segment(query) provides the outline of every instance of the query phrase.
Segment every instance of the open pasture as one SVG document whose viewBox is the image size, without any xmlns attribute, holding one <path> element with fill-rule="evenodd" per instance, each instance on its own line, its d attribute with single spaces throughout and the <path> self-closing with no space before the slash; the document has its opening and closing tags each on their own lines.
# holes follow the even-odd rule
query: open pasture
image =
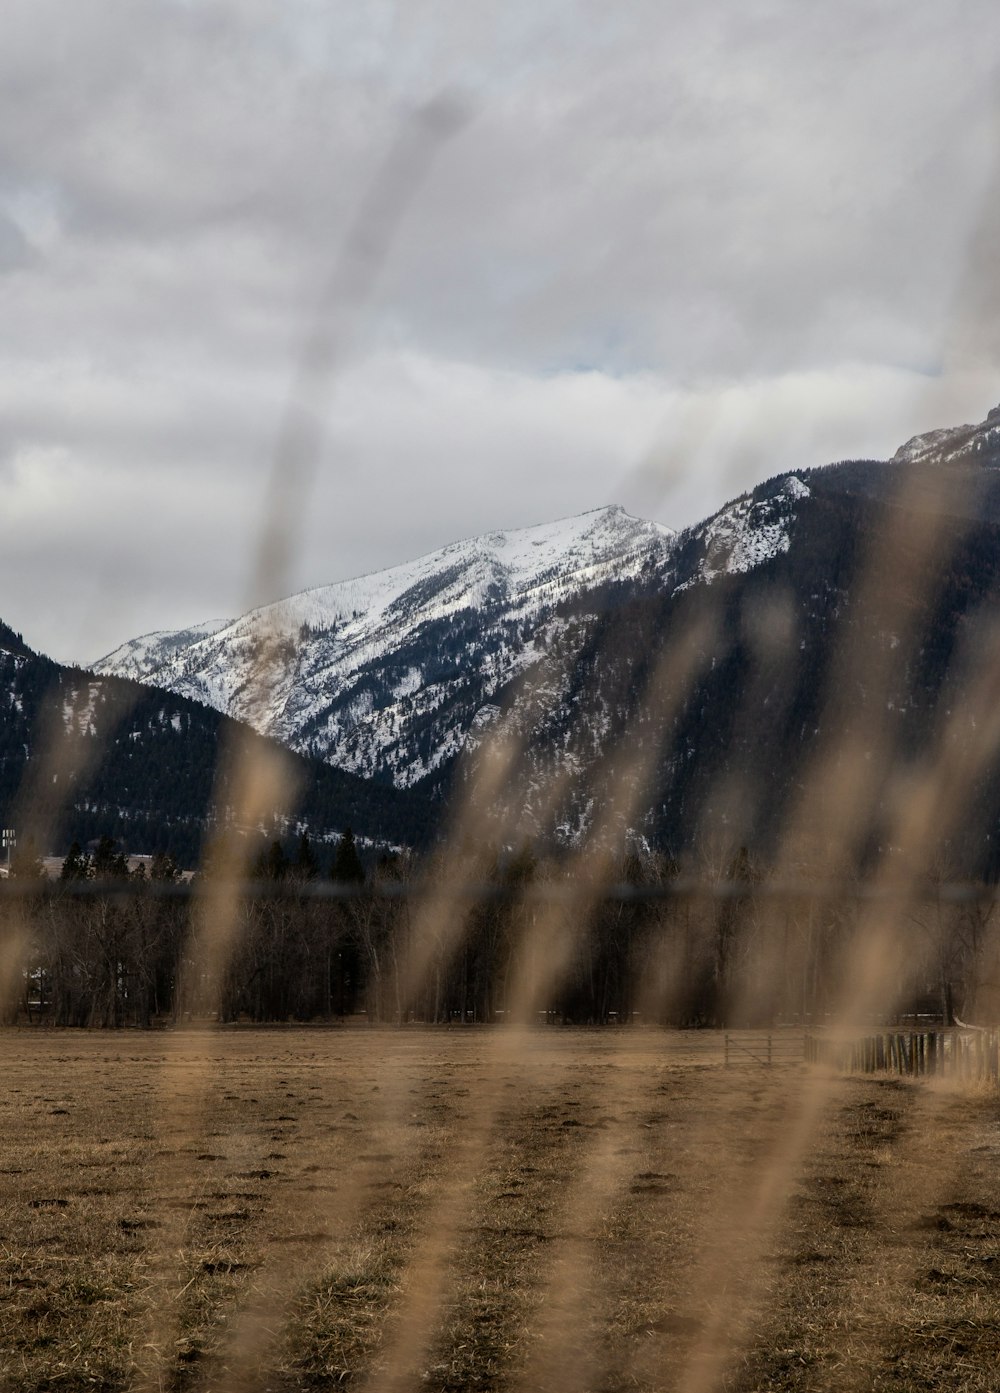
<svg viewBox="0 0 1000 1393">
<path fill-rule="evenodd" d="M 886 1079 L 836 1077 L 800 1066 L 724 1068 L 719 1037 L 632 1030 L 235 1029 L 201 1033 L 8 1031 L 0 1035 L 0 1371 L 10 1393 L 81 1390 L 505 1389 L 684 1390 L 995 1389 L 1000 1357 L 1000 1110 L 996 1095 Z"/>
</svg>

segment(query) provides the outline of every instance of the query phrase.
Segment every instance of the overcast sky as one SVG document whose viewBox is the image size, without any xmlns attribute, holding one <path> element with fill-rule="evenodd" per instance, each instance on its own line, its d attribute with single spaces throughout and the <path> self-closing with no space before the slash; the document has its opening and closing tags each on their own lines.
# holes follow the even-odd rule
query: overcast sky
<svg viewBox="0 0 1000 1393">
<path fill-rule="evenodd" d="M 463 535 L 538 522 L 611 503 L 682 527 L 770 473 L 858 455 L 885 457 L 916 430 L 981 418 L 1000 400 L 1000 306 L 996 282 L 1000 9 L 995 0 L 620 0 L 265 0 L 5 0 L 0 48 L 0 617 L 59 660 L 92 660 L 137 633 L 241 612 L 261 589 L 254 577 L 262 520 L 275 517 L 290 482 L 290 560 L 267 574 L 274 596 L 406 560 Z M 305 468 L 282 432 L 290 397 L 319 416 L 323 429 L 297 437 Z"/>
</svg>

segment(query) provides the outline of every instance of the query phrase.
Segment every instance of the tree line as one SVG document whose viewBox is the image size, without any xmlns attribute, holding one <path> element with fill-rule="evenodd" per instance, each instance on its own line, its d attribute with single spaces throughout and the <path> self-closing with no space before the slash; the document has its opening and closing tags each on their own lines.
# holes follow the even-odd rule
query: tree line
<svg viewBox="0 0 1000 1393">
<path fill-rule="evenodd" d="M 73 883 L 103 869 L 108 879 L 129 874 L 114 847 L 67 856 L 61 890 L 0 903 L 0 913 L 20 916 L 23 990 L 7 1021 L 100 1027 L 176 1025 L 208 1014 L 222 1022 L 310 1022 L 362 1017 L 373 1023 L 500 1023 L 513 1020 L 603 1025 L 635 1022 L 672 1027 L 753 1027 L 785 1022 L 819 1023 L 842 1001 L 863 908 L 856 898 L 771 897 L 763 868 L 743 852 L 693 887 L 673 894 L 681 868 L 668 857 L 629 855 L 609 867 L 602 883 L 631 887 L 630 893 L 580 895 L 579 873 L 530 852 L 477 854 L 458 867 L 443 854 L 386 856 L 367 871 L 345 835 L 328 872 L 351 890 L 341 898 L 319 898 L 306 890 L 323 872 L 308 842 L 290 857 L 278 843 L 264 850 L 256 869 L 275 891 L 236 894 L 236 948 L 220 978 L 207 982 L 198 957 L 197 893 L 169 898 L 142 892 L 75 895 Z M 917 1012 L 974 1020 L 998 1013 L 989 983 L 999 978 L 993 903 L 945 904 L 928 897 L 914 901 L 905 914 L 905 947 L 884 1013 Z M 150 881 L 177 877 L 165 857 L 145 875 Z M 743 887 L 736 896 L 712 891 L 723 880 Z"/>
<path fill-rule="evenodd" d="M 113 838 L 105 834 L 87 851 L 74 839 L 59 870 L 59 882 L 132 882 L 140 885 L 147 879 L 154 882 L 176 882 L 182 878 L 181 868 L 171 851 L 159 850 L 146 859 L 131 858 Z M 313 880 L 324 874 L 323 860 L 306 832 L 299 836 L 294 852 L 290 854 L 280 840 L 272 840 L 252 858 L 249 870 L 251 880 L 275 882 Z M 336 881 L 349 883 L 364 882 L 365 872 L 353 830 L 348 826 L 337 840 L 328 868 L 329 876 Z M 13 852 L 10 869 L 10 878 L 18 880 L 41 880 L 47 872 L 31 838 Z"/>
</svg>

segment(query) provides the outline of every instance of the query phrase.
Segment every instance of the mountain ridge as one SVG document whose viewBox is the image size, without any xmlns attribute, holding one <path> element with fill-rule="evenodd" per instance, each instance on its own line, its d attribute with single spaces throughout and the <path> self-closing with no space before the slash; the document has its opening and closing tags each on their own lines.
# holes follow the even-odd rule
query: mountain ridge
<svg viewBox="0 0 1000 1393">
<path fill-rule="evenodd" d="M 646 760 L 648 786 L 615 832 L 679 852 L 708 837 L 772 844 L 820 752 L 851 705 L 836 689 L 836 652 L 854 642 L 874 656 L 900 639 L 885 631 L 864 572 L 879 570 L 932 507 L 948 545 L 928 560 L 927 584 L 902 606 L 915 646 L 896 655 L 883 710 L 870 715 L 886 750 L 905 764 L 924 758 L 959 657 L 1000 587 L 1000 412 L 998 407 L 982 423 L 913 436 L 889 461 L 855 460 L 774 475 L 677 534 L 611 508 L 512 534 L 486 533 L 381 573 L 290 597 L 221 627 L 200 626 L 165 637 L 187 637 L 155 678 L 214 700 L 300 752 L 379 782 L 426 793 L 441 810 L 457 780 L 471 791 L 488 734 L 511 734 L 517 753 L 492 826 L 501 843 L 516 832 L 545 841 L 579 843 L 598 828 L 601 808 L 614 805 L 620 751 Z M 1000 812 L 989 767 L 970 785 L 968 863 L 973 870 L 1000 854 Z M 668 720 L 663 702 L 649 699 L 651 680 L 697 619 L 709 633 L 686 692 L 677 694 Z M 889 833 L 891 800 L 885 791 L 859 820 L 859 843 L 874 844 Z M 105 663 L 144 656 L 140 639 L 104 659 Z M 862 686 L 851 697 L 861 711 L 874 699 Z M 878 582 L 887 594 L 897 581 L 890 570 Z M 267 677 L 254 703 L 250 694 L 260 671 Z M 548 549 L 530 550 L 531 537 L 548 538 Z"/>
<path fill-rule="evenodd" d="M 58 664 L 30 648 L 0 623 L 0 802 L 5 826 L 16 825 L 19 835 L 32 828 L 45 840 L 39 851 L 62 854 L 74 839 L 85 845 L 107 834 L 135 854 L 169 850 L 183 865 L 196 866 L 206 839 L 229 819 L 228 786 L 218 780 L 219 757 L 223 742 L 247 753 L 266 753 L 270 741 L 209 707 L 167 690 Z M 424 845 L 433 832 L 434 816 L 427 799 L 405 790 L 379 788 L 344 772 L 293 754 L 290 775 L 299 788 L 298 802 L 289 817 L 276 813 L 257 829 L 242 829 L 250 838 L 291 837 L 301 828 L 317 842 L 330 841 L 349 825 L 361 837 L 378 846 Z"/>
<path fill-rule="evenodd" d="M 593 623 L 614 594 L 646 588 L 665 598 L 768 567 L 789 550 L 800 510 L 811 506 L 812 494 L 856 490 L 874 500 L 888 499 L 905 472 L 945 455 L 948 470 L 976 470 L 976 497 L 966 505 L 970 515 L 1000 517 L 1000 477 L 986 478 L 1000 451 L 999 407 L 984 422 L 916 435 L 889 461 L 853 461 L 773 476 L 681 532 L 632 517 L 617 505 L 523 529 L 465 538 L 398 566 L 303 591 L 237 617 L 138 637 L 99 659 L 94 670 L 160 684 L 243 721 L 301 754 L 398 787 L 426 785 L 440 797 L 469 738 L 483 730 L 518 680 L 542 661 L 554 636 L 570 615 Z"/>
<path fill-rule="evenodd" d="M 461 742 L 456 730 L 442 731 L 435 752 L 405 749 L 409 733 L 455 699 L 463 682 L 488 697 L 530 663 L 533 632 L 562 600 L 638 574 L 650 562 L 664 559 L 677 535 L 663 525 L 632 518 L 619 507 L 609 507 L 549 523 L 465 539 L 395 567 L 305 591 L 247 613 L 219 628 L 207 625 L 143 636 L 98 659 L 93 670 L 161 684 L 244 720 L 301 752 L 355 772 L 409 786 L 458 752 Z M 251 678 L 267 645 L 263 690 Z M 504 642 L 502 631 L 518 628 L 517 640 Z M 463 702 L 463 734 L 471 714 Z M 462 634 L 463 652 L 456 651 L 456 634 Z M 440 662 L 443 651 L 451 651 L 450 664 Z"/>
</svg>

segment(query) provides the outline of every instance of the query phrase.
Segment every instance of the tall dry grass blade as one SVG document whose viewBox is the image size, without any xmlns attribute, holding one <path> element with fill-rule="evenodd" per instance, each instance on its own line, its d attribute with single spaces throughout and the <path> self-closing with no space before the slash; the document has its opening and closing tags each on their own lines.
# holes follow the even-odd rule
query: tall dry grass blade
<svg viewBox="0 0 1000 1393">
<path fill-rule="evenodd" d="M 459 131 L 467 118 L 466 107 L 455 98 L 441 96 L 424 105 L 402 128 L 358 210 L 328 284 L 320 298 L 313 326 L 306 339 L 279 433 L 264 509 L 251 584 L 252 603 L 261 605 L 282 593 L 320 455 L 325 404 L 335 375 L 353 349 L 379 275 L 405 215 L 442 143 Z M 239 882 L 245 877 L 252 844 L 245 835 L 291 812 L 295 794 L 291 760 L 262 743 L 248 745 L 234 738 L 220 750 L 215 802 L 218 833 L 206 856 L 206 871 L 195 908 L 180 991 L 184 1007 L 205 1019 L 216 1019 L 224 977 L 239 943 Z M 208 1062 L 202 1070 L 170 1061 L 164 1069 L 162 1112 L 168 1130 L 181 1102 L 199 1129 L 205 1125 L 204 1107 L 211 1078 Z M 264 615 L 255 623 L 255 661 L 248 680 L 251 705 L 268 714 L 272 685 L 280 665 L 282 635 Z M 145 1345 L 162 1349 L 166 1340 L 162 1318 L 169 1308 L 163 1286 L 170 1274 L 161 1269 L 161 1290 L 156 1327 Z M 178 1236 L 175 1225 L 164 1236 L 164 1251 L 171 1252 Z M 274 1300 L 283 1303 L 285 1284 L 279 1276 L 274 1283 Z M 159 1375 L 150 1368 L 145 1387 Z"/>
<path fill-rule="evenodd" d="M 535 923 L 526 918 L 524 927 L 531 940 L 522 944 L 523 966 L 515 978 L 506 1018 L 511 1027 L 491 1041 L 489 1056 L 493 1079 L 517 1057 L 529 1068 L 534 1047 L 530 1036 L 516 1026 L 531 1026 L 564 971 L 571 945 L 610 878 L 623 829 L 644 794 L 652 768 L 648 750 L 620 753 L 607 804 L 586 847 L 573 861 L 568 905 L 543 905 Z M 434 1216 L 432 1235 L 406 1275 L 406 1297 L 391 1350 L 372 1387 L 382 1393 L 406 1386 L 427 1344 L 430 1331 L 444 1300 L 449 1258 L 459 1239 L 458 1227 L 495 1121 L 495 1108 L 480 1100 L 460 1153 L 449 1159 L 454 1193 Z M 711 625 L 700 615 L 676 646 L 659 656 L 643 699 L 655 730 L 667 732 L 672 715 L 686 699 L 711 642 Z M 459 941 L 465 924 L 456 899 L 461 883 L 451 879 L 420 908 L 415 937 L 418 947 L 407 963 L 408 996 L 420 989 L 429 962 L 432 935 L 443 935 L 449 950 Z M 493 759 L 484 762 L 485 786 L 475 786 L 482 807 L 482 793 L 500 789 L 518 746 L 510 743 L 494 747 Z M 453 873 L 464 864 L 455 860 L 445 864 Z M 653 759 L 659 754 L 659 744 L 653 742 Z"/>
<path fill-rule="evenodd" d="M 549 1001 L 566 968 L 573 945 L 586 926 L 596 904 L 613 879 L 616 862 L 624 846 L 625 833 L 648 792 L 662 753 L 669 748 L 673 717 L 683 707 L 701 670 L 709 660 L 715 632 L 711 610 L 696 614 L 677 642 L 660 653 L 653 666 L 640 707 L 651 733 L 645 745 L 629 748 L 628 733 L 613 752 L 604 799 L 588 838 L 567 862 L 564 875 L 566 895 L 543 902 L 535 916 L 516 972 L 510 1000 L 510 1019 L 530 1025 Z"/>
<path fill-rule="evenodd" d="M 385 159 L 378 168 L 354 216 L 328 282 L 319 295 L 314 323 L 306 336 L 281 424 L 266 498 L 251 592 L 253 604 L 264 605 L 282 593 L 311 489 L 322 455 L 324 423 L 334 378 L 356 350 L 374 292 L 407 215 L 442 147 L 463 129 L 473 114 L 468 101 L 457 93 L 439 93 L 405 119 Z"/>
</svg>

